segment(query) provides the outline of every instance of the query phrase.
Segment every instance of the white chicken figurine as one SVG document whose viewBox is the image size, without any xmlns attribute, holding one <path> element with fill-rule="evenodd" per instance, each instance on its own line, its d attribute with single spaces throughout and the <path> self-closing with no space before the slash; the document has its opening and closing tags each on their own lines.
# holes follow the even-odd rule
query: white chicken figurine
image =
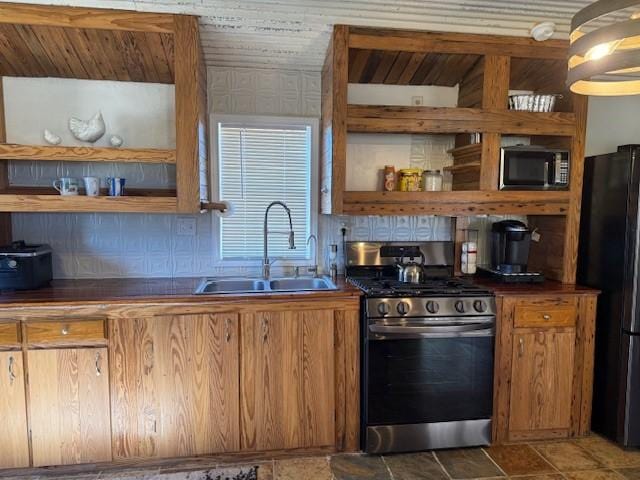
<svg viewBox="0 0 640 480">
<path fill-rule="evenodd" d="M 104 135 L 106 130 L 106 126 L 101 112 L 100 111 L 89 120 L 85 121 L 72 116 L 69 120 L 69 128 L 75 138 L 81 141 L 92 143 L 94 143 Z"/>
</svg>

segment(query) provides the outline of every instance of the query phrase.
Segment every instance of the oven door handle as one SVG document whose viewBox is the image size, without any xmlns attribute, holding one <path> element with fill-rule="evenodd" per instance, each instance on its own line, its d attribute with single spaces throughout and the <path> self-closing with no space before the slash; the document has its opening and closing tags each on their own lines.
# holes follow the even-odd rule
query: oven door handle
<svg viewBox="0 0 640 480">
<path fill-rule="evenodd" d="M 475 337 L 484 336 L 495 336 L 495 327 L 492 326 L 488 327 L 486 323 L 474 323 L 476 324 L 458 325 L 434 326 L 422 326 L 418 327 L 410 326 L 392 326 L 378 325 L 374 324 L 369 326 L 369 331 L 374 334 L 373 340 L 405 338 L 433 338 L 464 337 L 471 336 Z"/>
</svg>

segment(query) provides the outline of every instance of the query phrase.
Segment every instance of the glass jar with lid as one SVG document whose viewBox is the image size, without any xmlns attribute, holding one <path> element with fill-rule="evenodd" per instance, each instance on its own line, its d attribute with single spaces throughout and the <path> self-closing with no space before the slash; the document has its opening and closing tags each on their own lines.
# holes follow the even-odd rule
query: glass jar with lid
<svg viewBox="0 0 640 480">
<path fill-rule="evenodd" d="M 409 168 L 399 170 L 399 191 L 406 192 L 413 192 L 420 191 L 420 180 L 422 172 L 420 168 Z"/>
<path fill-rule="evenodd" d="M 422 175 L 422 191 L 442 191 L 443 187 L 443 176 L 439 170 L 426 170 Z"/>
</svg>

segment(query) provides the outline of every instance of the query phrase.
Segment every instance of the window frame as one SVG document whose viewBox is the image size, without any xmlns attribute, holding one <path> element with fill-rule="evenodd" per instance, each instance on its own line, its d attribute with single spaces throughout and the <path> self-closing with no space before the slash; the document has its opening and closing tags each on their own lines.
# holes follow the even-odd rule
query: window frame
<svg viewBox="0 0 640 480">
<path fill-rule="evenodd" d="M 319 119 L 315 117 L 263 115 L 235 114 L 211 114 L 209 126 L 211 151 L 210 180 L 212 198 L 220 199 L 219 173 L 220 169 L 218 127 L 220 123 L 233 123 L 248 127 L 289 126 L 301 126 L 310 127 L 311 135 L 310 159 L 311 163 L 310 174 L 310 235 L 318 236 L 319 194 L 319 186 L 320 182 L 319 173 Z M 221 224 L 222 218 L 220 214 L 212 211 L 213 259 L 214 267 L 261 267 L 262 252 L 256 258 L 240 259 L 222 259 L 221 254 Z M 314 252 L 306 247 L 307 238 L 302 239 L 296 236 L 296 248 L 306 248 L 305 259 L 286 259 L 270 255 L 271 262 L 278 261 L 274 268 L 302 266 L 309 265 L 314 257 Z M 274 214 L 285 214 L 279 209 L 272 211 L 270 217 Z M 318 241 L 313 248 L 319 249 Z M 319 250 L 316 257 L 320 258 Z"/>
</svg>

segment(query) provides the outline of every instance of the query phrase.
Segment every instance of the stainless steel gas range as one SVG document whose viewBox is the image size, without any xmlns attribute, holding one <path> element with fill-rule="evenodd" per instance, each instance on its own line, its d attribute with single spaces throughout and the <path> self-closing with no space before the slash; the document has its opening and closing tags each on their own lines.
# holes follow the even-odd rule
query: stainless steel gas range
<svg viewBox="0 0 640 480">
<path fill-rule="evenodd" d="M 453 244 L 448 242 L 398 243 L 348 242 L 346 246 L 347 274 L 350 281 L 364 292 L 361 323 L 362 341 L 362 427 L 361 431 L 362 449 L 369 453 L 400 452 L 483 445 L 489 444 L 491 439 L 495 326 L 496 307 L 493 292 L 452 277 L 453 263 Z M 419 248 L 424 255 L 426 277 L 418 284 L 409 284 L 397 281 L 396 266 L 399 256 L 408 248 Z"/>
</svg>

